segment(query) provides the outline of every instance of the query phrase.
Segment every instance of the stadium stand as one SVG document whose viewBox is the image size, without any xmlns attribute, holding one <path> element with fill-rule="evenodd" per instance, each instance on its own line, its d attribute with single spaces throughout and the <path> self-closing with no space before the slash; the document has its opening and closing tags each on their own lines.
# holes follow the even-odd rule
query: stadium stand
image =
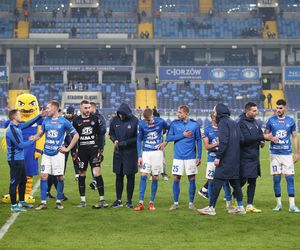
<svg viewBox="0 0 300 250">
<path fill-rule="evenodd" d="M 279 2 L 279 6 L 282 11 L 285 12 L 299 12 L 300 10 L 300 4 L 298 0 L 280 0 Z"/>
<path fill-rule="evenodd" d="M 217 12 L 225 12 L 229 13 L 240 12 L 250 12 L 255 6 L 256 8 L 257 1 L 255 0 L 214 0 L 214 10 Z"/>
<path fill-rule="evenodd" d="M 138 2 L 137 0 L 102 0 L 101 2 L 100 0 L 100 5 L 101 9 L 108 10 L 112 10 L 115 12 L 131 12 L 137 8 Z"/>
<path fill-rule="evenodd" d="M 52 12 L 55 8 L 56 10 L 59 8 L 69 8 L 69 0 L 32 0 L 31 2 L 31 6 L 32 6 L 31 10 L 37 12 Z"/>
<path fill-rule="evenodd" d="M 0 19 L 0 38 L 12 38 L 13 32 L 13 28 L 14 22 L 10 20 L 2 19 Z"/>
<path fill-rule="evenodd" d="M 0 83 L 0 94 L 1 92 L 0 99 L 0 107 L 6 108 L 7 107 L 8 91 L 8 84 L 6 83 Z"/>
<path fill-rule="evenodd" d="M 263 104 L 260 99 L 261 87 L 259 84 L 236 83 L 234 84 L 225 83 L 207 84 L 202 83 L 198 84 L 194 83 L 186 84 L 180 84 L 172 82 L 167 83 L 159 85 L 157 96 L 158 98 L 158 107 L 161 109 L 176 109 L 179 105 L 184 103 L 188 105 L 192 108 L 204 109 L 208 109 L 212 110 L 215 105 L 220 102 L 223 102 L 227 104 L 233 109 L 243 109 L 245 103 L 249 101 L 253 101 L 257 103 L 259 107 L 263 107 Z"/>
<path fill-rule="evenodd" d="M 171 0 L 173 1 L 167 0 L 154 0 L 154 7 L 157 11 L 158 9 L 162 12 L 193 12 L 196 10 L 197 13 L 199 8 L 198 5 L 198 1 L 196 0 L 184 0 L 186 1 L 178 0 Z"/>
<path fill-rule="evenodd" d="M 299 83 L 296 83 L 292 84 L 286 84 L 284 89 L 286 98 L 288 103 L 289 108 L 291 109 L 295 109 L 299 110 L 300 108 L 299 95 L 300 97 L 300 85 Z"/>
<path fill-rule="evenodd" d="M 16 6 L 16 1 L 8 0 L 1 0 L 0 3 L 0 12 L 11 12 L 15 10 Z"/>
<path fill-rule="evenodd" d="M 278 19 L 278 23 L 279 29 L 280 38 L 299 38 L 300 36 L 300 28 L 299 30 L 300 25 L 300 21 L 299 19 L 291 18 L 283 18 L 279 17 Z"/>
</svg>

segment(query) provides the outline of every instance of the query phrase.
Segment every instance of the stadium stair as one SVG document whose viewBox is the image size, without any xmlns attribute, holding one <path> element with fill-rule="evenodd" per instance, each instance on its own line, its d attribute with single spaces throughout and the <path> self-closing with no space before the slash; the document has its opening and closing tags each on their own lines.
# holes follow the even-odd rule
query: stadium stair
<svg viewBox="0 0 300 250">
<path fill-rule="evenodd" d="M 18 29 L 15 29 L 15 35 L 17 31 L 17 37 L 15 38 L 19 38 L 23 39 L 28 38 L 29 32 L 29 22 L 21 20 L 21 21 L 18 22 Z"/>
<path fill-rule="evenodd" d="M 136 90 L 136 108 L 140 107 L 143 109 L 147 108 L 145 107 L 147 106 L 151 108 L 153 108 L 155 105 L 157 108 L 157 103 L 156 90 Z"/>
<path fill-rule="evenodd" d="M 208 14 L 210 9 L 213 9 L 213 0 L 199 0 L 199 12 L 202 14 Z"/>
<path fill-rule="evenodd" d="M 268 39 L 268 32 L 275 33 L 275 38 L 278 38 L 278 29 L 277 22 L 275 21 L 266 21 L 263 34 L 263 38 Z M 266 28 L 267 26 L 268 28 L 268 29 Z"/>
<path fill-rule="evenodd" d="M 268 94 L 271 93 L 272 97 L 272 107 L 273 109 L 277 106 L 276 105 L 277 100 L 281 99 L 285 99 L 284 95 L 284 91 L 282 90 L 263 90 L 263 94 L 267 97 Z M 266 98 L 264 102 L 264 108 L 267 109 L 268 105 L 268 103 L 267 98 Z"/>
<path fill-rule="evenodd" d="M 138 26 L 138 36 L 142 33 L 140 32 L 144 32 L 148 31 L 149 33 L 149 39 L 152 39 L 153 37 L 153 24 L 150 22 L 146 22 L 144 23 L 140 23 Z"/>
<path fill-rule="evenodd" d="M 143 10 L 147 13 L 151 14 L 152 12 L 152 0 L 150 1 L 139 0 L 138 7 L 139 5 L 139 10 L 140 14 Z"/>
<path fill-rule="evenodd" d="M 23 13 L 23 0 L 17 0 L 16 2 L 16 6 L 20 14 Z"/>
</svg>

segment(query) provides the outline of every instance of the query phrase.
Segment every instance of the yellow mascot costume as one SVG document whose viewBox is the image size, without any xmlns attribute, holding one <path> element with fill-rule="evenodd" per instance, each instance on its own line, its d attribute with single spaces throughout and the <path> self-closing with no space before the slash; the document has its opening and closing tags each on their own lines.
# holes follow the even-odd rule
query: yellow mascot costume
<svg viewBox="0 0 300 250">
<path fill-rule="evenodd" d="M 25 155 L 26 171 L 27 180 L 25 194 L 25 201 L 29 203 L 34 203 L 35 199 L 31 196 L 32 188 L 33 176 L 38 175 L 38 158 L 42 156 L 45 141 L 45 137 L 43 137 L 37 141 L 36 141 L 35 145 L 24 150 Z M 22 118 L 22 122 L 26 122 L 33 118 L 39 114 L 39 105 L 37 99 L 34 95 L 28 94 L 27 93 L 18 96 L 16 100 L 16 104 L 15 108 L 19 110 Z M 35 135 L 39 130 L 44 119 L 40 119 L 38 123 L 33 124 L 31 127 L 27 128 L 22 131 L 24 141 L 28 140 L 31 135 Z M 1 196 L 4 203 L 11 203 L 9 194 Z M 6 150 L 6 141 L 2 142 L 2 147 Z"/>
</svg>

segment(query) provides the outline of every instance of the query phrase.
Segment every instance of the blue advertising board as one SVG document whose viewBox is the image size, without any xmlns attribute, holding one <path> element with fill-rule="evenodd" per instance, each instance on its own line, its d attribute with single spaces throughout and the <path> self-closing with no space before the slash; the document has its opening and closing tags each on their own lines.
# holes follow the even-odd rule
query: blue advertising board
<svg viewBox="0 0 300 250">
<path fill-rule="evenodd" d="M 285 81 L 300 81 L 300 67 L 285 67 Z"/>
<path fill-rule="evenodd" d="M 40 65 L 38 66 L 33 66 L 33 71 L 46 71 L 44 72 L 51 71 L 78 71 L 82 72 L 93 71 L 105 71 L 124 72 L 128 72 L 132 71 L 132 67 L 130 66 L 106 66 L 88 65 L 84 66 L 80 65 L 60 65 L 46 66 Z"/>
<path fill-rule="evenodd" d="M 7 81 L 7 67 L 3 66 L 0 66 L 0 81 L 2 82 Z"/>
<path fill-rule="evenodd" d="M 259 81 L 259 67 L 192 67 L 162 66 L 159 70 L 160 75 L 159 76 L 160 80 L 176 81 L 179 80 L 193 80 L 214 81 L 221 81 L 219 80 L 228 81 Z"/>
</svg>

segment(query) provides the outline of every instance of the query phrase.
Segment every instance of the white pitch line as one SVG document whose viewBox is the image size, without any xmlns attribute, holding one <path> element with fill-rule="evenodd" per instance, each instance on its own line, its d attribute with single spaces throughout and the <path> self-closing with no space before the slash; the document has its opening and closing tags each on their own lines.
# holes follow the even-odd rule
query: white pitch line
<svg viewBox="0 0 300 250">
<path fill-rule="evenodd" d="M 21 212 L 17 213 L 13 213 L 10 217 L 2 227 L 0 230 L 0 240 L 2 239 L 9 229 L 13 223 L 14 223 L 17 218 L 21 213 Z M 32 194 L 34 194 L 37 190 L 39 187 L 40 183 L 39 181 L 34 185 Z"/>
</svg>

